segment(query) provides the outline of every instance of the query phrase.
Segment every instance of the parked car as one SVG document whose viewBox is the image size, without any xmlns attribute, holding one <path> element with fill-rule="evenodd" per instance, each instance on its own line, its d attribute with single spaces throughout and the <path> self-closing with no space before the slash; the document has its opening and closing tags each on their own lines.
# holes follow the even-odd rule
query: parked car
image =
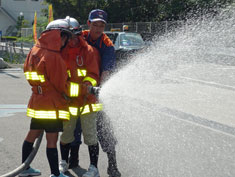
<svg viewBox="0 0 235 177">
<path fill-rule="evenodd" d="M 112 41 L 114 45 L 117 61 L 118 62 L 123 60 L 124 59 L 125 59 L 132 54 L 144 48 L 145 44 L 145 43 L 142 37 L 139 33 L 131 32 L 110 31 L 106 31 L 105 33 Z"/>
</svg>

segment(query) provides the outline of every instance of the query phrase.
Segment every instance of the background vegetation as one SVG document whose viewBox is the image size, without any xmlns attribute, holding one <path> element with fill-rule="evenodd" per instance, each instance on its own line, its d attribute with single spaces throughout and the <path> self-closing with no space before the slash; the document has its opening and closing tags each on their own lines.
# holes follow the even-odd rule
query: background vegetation
<svg viewBox="0 0 235 177">
<path fill-rule="evenodd" d="M 219 7 L 228 5 L 234 2 L 234 0 L 45 0 L 53 5 L 54 13 L 54 18 L 63 18 L 68 15 L 74 17 L 79 20 L 80 24 L 85 24 L 87 20 L 89 12 L 93 9 L 97 8 L 105 10 L 108 14 L 108 23 L 134 22 L 149 22 L 171 20 L 183 20 L 187 18 L 191 15 L 195 16 L 199 16 L 206 12 L 216 13 L 216 8 Z"/>
</svg>

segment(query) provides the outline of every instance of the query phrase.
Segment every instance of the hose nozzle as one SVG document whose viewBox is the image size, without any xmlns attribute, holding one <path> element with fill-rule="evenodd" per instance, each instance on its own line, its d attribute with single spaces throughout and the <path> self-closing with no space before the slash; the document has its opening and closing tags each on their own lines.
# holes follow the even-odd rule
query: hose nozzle
<svg viewBox="0 0 235 177">
<path fill-rule="evenodd" d="M 100 87 L 96 87 L 90 86 L 88 88 L 89 93 L 94 94 L 92 95 L 98 96 L 101 88 Z"/>
</svg>

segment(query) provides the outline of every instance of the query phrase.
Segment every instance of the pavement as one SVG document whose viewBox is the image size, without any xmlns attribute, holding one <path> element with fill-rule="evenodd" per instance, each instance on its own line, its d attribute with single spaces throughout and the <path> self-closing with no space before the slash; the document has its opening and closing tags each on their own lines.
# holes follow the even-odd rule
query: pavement
<svg viewBox="0 0 235 177">
<path fill-rule="evenodd" d="M 107 112 L 113 121 L 115 132 L 119 141 L 117 148 L 117 155 L 119 167 L 123 177 L 140 177 L 147 176 L 170 177 L 235 177 L 235 121 L 234 117 L 235 113 L 235 67 L 231 66 L 208 64 L 203 63 L 189 66 L 179 65 L 176 71 L 172 71 L 163 75 L 162 79 L 146 87 L 147 93 L 138 93 L 138 89 L 132 92 L 132 98 L 129 94 L 123 98 L 115 99 L 111 99 L 112 104 L 107 105 Z M 0 152 L 1 161 L 0 162 L 0 175 L 8 172 L 20 165 L 21 159 L 21 147 L 25 136 L 29 128 L 30 118 L 25 116 L 26 106 L 31 93 L 30 88 L 25 79 L 22 68 L 11 68 L 0 70 Z M 44 176 L 49 176 L 50 172 L 45 153 L 45 136 L 38 153 L 32 163 L 32 167 L 40 168 Z M 89 158 L 86 145 L 82 144 L 80 152 L 80 168 L 69 171 L 69 176 L 79 176 L 87 170 L 89 163 Z M 100 150 L 99 168 L 101 177 L 106 177 L 107 161 L 106 155 Z"/>
<path fill-rule="evenodd" d="M 30 118 L 26 116 L 26 110 L 27 104 L 31 94 L 31 89 L 24 76 L 22 68 L 14 68 L 0 69 L 0 160 L 0 176 L 9 172 L 13 170 L 18 167 L 21 163 L 21 154 L 22 144 L 29 128 L 30 122 Z M 32 163 L 32 167 L 39 168 L 42 172 L 42 176 L 49 176 L 50 172 L 48 162 L 46 156 L 46 141 L 44 136 L 39 150 L 33 162 Z M 86 145 L 82 144 L 80 151 L 80 168 L 75 169 L 68 172 L 69 176 L 80 176 L 86 171 L 89 166 L 89 159 L 88 150 Z M 106 171 L 107 169 L 107 158 L 105 154 L 100 149 L 99 167 L 101 176 L 107 177 Z"/>
</svg>

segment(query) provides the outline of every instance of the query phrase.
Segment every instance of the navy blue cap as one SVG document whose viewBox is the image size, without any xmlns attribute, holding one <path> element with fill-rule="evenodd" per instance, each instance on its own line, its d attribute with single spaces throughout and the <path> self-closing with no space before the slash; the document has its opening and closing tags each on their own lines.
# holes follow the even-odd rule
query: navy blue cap
<svg viewBox="0 0 235 177">
<path fill-rule="evenodd" d="M 107 13 L 105 11 L 98 9 L 94 9 L 96 10 L 92 10 L 89 15 L 89 19 L 87 19 L 91 22 L 100 21 L 104 21 L 102 22 L 107 23 Z"/>
</svg>

